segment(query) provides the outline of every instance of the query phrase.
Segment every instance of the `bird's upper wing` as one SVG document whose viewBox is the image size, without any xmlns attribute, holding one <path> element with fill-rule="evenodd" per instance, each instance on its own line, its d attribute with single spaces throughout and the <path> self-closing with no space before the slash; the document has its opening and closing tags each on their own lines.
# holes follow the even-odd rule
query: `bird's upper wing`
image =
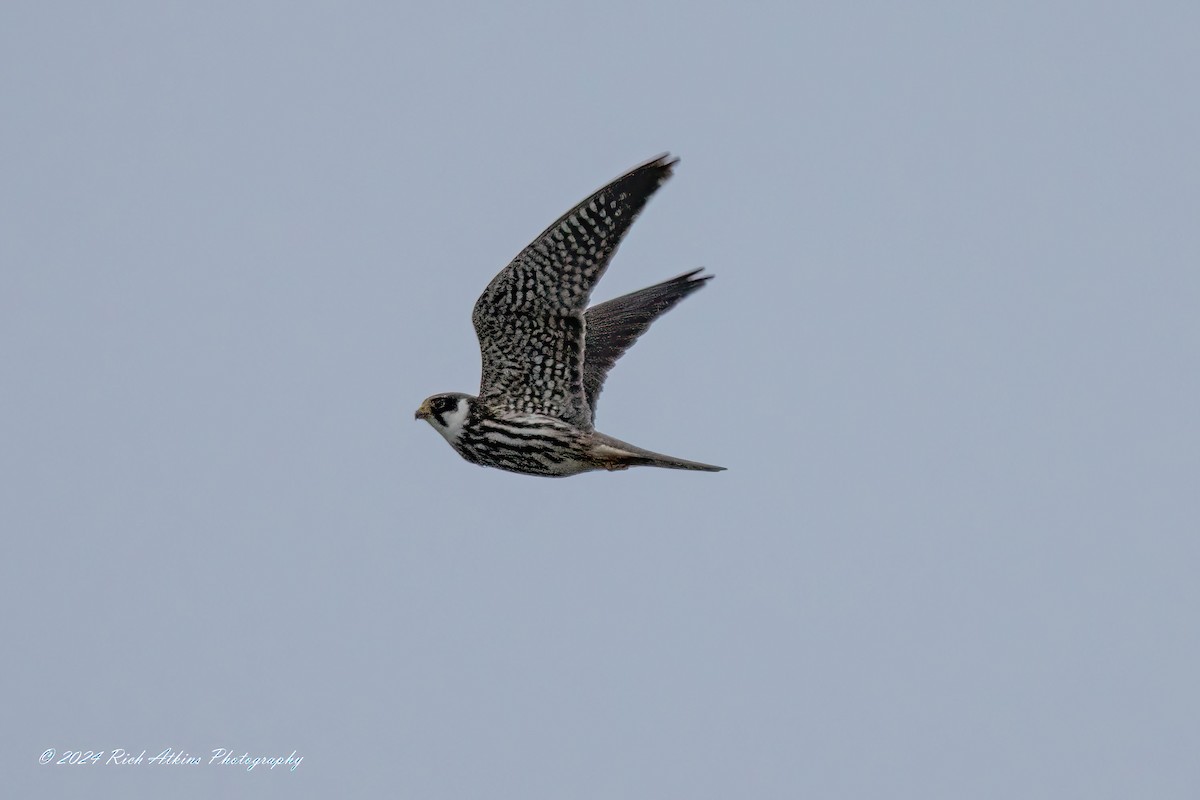
<svg viewBox="0 0 1200 800">
<path fill-rule="evenodd" d="M 676 161 L 665 154 L 631 170 L 583 200 L 542 233 L 494 278 L 474 306 L 473 319 L 482 355 L 481 401 L 507 410 L 553 416 L 589 430 L 592 418 L 584 388 L 585 309 L 593 288 L 605 270 L 617 246 L 648 199 L 669 176 Z"/>
<path fill-rule="evenodd" d="M 695 270 L 666 281 L 593 306 L 586 311 L 585 355 L 583 373 L 586 398 L 594 422 L 597 400 L 608 372 L 620 357 L 646 330 L 654 320 L 711 279 L 713 275 L 699 276 L 700 270 Z"/>
</svg>

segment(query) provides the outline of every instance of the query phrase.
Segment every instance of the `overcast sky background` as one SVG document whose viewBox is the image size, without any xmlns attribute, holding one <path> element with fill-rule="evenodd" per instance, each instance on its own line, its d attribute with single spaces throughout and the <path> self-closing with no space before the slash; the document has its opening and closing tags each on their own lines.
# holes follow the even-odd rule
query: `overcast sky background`
<svg viewBox="0 0 1200 800">
<path fill-rule="evenodd" d="M 1195 798 L 1200 791 L 1200 313 L 1199 7 L 1193 3 L 650 4 L 620 1 L 588 4 L 6 3 L 0 5 L 0 204 L 0 457 L 4 694 L 0 771 L 10 797 L 783 798 Z M 494 273 L 560 213 L 623 170 L 667 149 L 683 159 L 623 245 L 594 298 L 603 300 L 703 265 L 717 278 L 661 320 L 615 368 L 598 409 L 601 431 L 652 449 L 729 467 L 720 475 L 644 470 L 549 481 L 469 466 L 412 413 L 426 395 L 479 385 L 470 307 Z M 39 766 L 42 751 L 170 749 L 208 758 L 214 748 L 305 758 L 295 773 L 214 766 Z"/>
</svg>

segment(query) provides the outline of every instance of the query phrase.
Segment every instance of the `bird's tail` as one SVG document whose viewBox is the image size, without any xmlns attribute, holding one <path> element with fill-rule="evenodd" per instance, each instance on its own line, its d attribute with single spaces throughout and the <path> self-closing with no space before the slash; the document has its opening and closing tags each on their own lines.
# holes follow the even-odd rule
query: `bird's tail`
<svg viewBox="0 0 1200 800">
<path fill-rule="evenodd" d="M 673 469 L 715 472 L 726 470 L 724 467 L 686 460 L 643 449 L 597 432 L 593 434 L 592 456 L 609 470 L 621 470 L 633 466 L 648 466 Z"/>
</svg>

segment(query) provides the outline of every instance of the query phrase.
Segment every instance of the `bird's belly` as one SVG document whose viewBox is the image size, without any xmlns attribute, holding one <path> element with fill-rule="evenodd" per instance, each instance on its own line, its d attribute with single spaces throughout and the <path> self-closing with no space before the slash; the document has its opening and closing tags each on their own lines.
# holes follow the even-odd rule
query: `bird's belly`
<svg viewBox="0 0 1200 800">
<path fill-rule="evenodd" d="M 568 428 L 559 421 L 531 418 L 516 420 L 487 420 L 472 430 L 471 435 L 460 438 L 456 447 L 464 458 L 474 463 L 523 474 L 558 477 L 573 475 L 599 468 L 582 447 L 578 432 Z"/>
</svg>

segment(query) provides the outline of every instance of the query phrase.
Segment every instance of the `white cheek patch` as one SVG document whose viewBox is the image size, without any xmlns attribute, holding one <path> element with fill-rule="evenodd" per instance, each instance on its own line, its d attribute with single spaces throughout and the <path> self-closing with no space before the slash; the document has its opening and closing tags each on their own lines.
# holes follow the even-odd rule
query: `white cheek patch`
<svg viewBox="0 0 1200 800">
<path fill-rule="evenodd" d="M 434 426 L 449 442 L 455 442 L 459 437 L 469 415 L 470 407 L 466 399 L 459 399 L 457 406 L 454 410 L 435 418 L 440 423 Z"/>
</svg>

